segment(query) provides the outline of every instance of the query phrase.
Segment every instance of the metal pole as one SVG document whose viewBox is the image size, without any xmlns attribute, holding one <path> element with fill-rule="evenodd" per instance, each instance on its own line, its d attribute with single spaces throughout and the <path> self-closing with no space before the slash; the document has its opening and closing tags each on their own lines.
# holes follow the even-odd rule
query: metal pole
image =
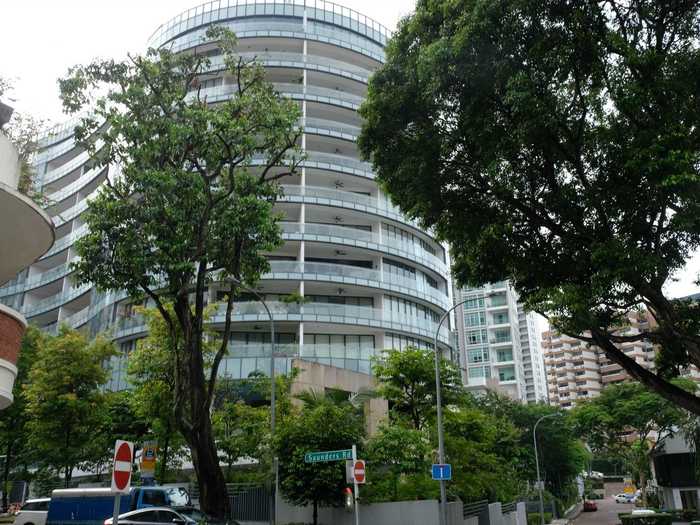
<svg viewBox="0 0 700 525">
<path fill-rule="evenodd" d="M 444 435 L 441 392 L 440 365 L 440 354 L 438 346 L 438 338 L 440 329 L 444 321 L 451 312 L 468 300 L 464 300 L 457 303 L 443 314 L 440 319 L 435 332 L 434 341 L 435 372 L 436 390 L 437 419 L 438 435 L 438 455 L 440 464 L 445 464 Z M 446 488 L 445 479 L 440 479 L 440 525 L 447 525 Z"/>
<path fill-rule="evenodd" d="M 232 278 L 239 286 L 255 296 L 265 309 L 270 321 L 271 344 L 270 367 L 271 399 L 271 439 L 274 439 L 276 422 L 276 394 L 275 371 L 275 333 L 274 320 L 271 312 L 268 306 L 260 294 L 253 289 L 244 285 L 237 278 Z M 270 525 L 275 525 L 276 521 L 276 502 L 278 483 L 278 472 L 277 457 L 273 456 L 272 463 L 272 472 L 274 483 L 270 500 Z"/>
<path fill-rule="evenodd" d="M 113 525 L 118 525 L 119 523 L 120 505 L 121 495 L 122 494 L 118 493 L 115 496 L 114 504 L 113 519 Z"/>
<path fill-rule="evenodd" d="M 355 502 L 354 506 L 355 514 L 355 525 L 359 525 L 359 486 L 354 476 L 354 470 L 355 464 L 357 460 L 357 450 L 356 445 L 352 444 L 352 460 L 354 492 L 354 498 Z"/>
<path fill-rule="evenodd" d="M 559 413 L 554 413 L 543 416 L 537 420 L 533 428 L 533 439 L 535 455 L 536 464 L 537 482 L 539 497 L 540 524 L 545 525 L 544 514 L 543 494 L 543 490 L 540 473 L 540 468 L 539 464 L 537 440 L 536 433 L 537 427 L 541 421 L 545 419 L 550 417 L 554 417 L 560 415 Z"/>
</svg>

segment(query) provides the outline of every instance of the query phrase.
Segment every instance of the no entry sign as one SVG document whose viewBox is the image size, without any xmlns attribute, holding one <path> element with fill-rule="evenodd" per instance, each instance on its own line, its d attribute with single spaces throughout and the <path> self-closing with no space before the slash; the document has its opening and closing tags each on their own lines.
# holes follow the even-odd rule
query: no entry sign
<svg viewBox="0 0 700 525">
<path fill-rule="evenodd" d="M 130 489 L 131 474 L 132 470 L 133 444 L 127 441 L 117 440 L 115 446 L 112 481 L 111 486 L 112 492 L 121 493 L 127 493 Z"/>
<path fill-rule="evenodd" d="M 355 460 L 353 467 L 353 474 L 355 482 L 359 484 L 364 484 L 366 479 L 365 472 L 365 460 Z"/>
</svg>

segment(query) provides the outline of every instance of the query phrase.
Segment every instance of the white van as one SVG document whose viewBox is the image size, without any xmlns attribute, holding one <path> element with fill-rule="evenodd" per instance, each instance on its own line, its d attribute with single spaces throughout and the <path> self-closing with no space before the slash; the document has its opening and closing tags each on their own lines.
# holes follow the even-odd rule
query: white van
<svg viewBox="0 0 700 525">
<path fill-rule="evenodd" d="M 37 499 L 31 499 L 26 501 L 16 516 L 14 523 L 16 525 L 45 525 L 47 517 L 50 499 L 51 498 L 41 498 Z"/>
</svg>

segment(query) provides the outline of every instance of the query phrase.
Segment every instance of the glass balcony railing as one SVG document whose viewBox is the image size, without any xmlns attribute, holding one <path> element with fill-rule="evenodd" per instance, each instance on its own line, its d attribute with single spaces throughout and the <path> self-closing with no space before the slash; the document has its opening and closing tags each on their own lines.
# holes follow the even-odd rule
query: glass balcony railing
<svg viewBox="0 0 700 525">
<path fill-rule="evenodd" d="M 355 39 L 359 41 L 363 38 L 373 40 L 379 48 L 385 45 L 391 33 L 388 29 L 370 18 L 352 9 L 324 0 L 218 0 L 203 4 L 185 11 L 159 27 L 149 38 L 148 45 L 152 47 L 158 47 L 182 33 L 190 32 L 200 26 L 233 19 L 245 20 L 250 17 L 258 16 L 277 17 L 281 20 L 292 20 L 299 19 L 297 23 L 287 24 L 299 27 L 304 16 L 311 22 L 321 22 L 345 28 L 356 35 Z"/>
<path fill-rule="evenodd" d="M 59 293 L 37 302 L 26 306 L 22 309 L 22 313 L 24 316 L 29 318 L 49 311 L 58 308 L 83 295 L 91 290 L 92 286 L 88 284 L 77 287 L 64 292 Z"/>
<path fill-rule="evenodd" d="M 52 256 L 69 247 L 78 239 L 82 237 L 87 234 L 88 230 L 87 225 L 83 225 L 71 233 L 61 238 L 55 242 L 51 248 L 45 255 L 39 259 L 42 260 Z"/>
<path fill-rule="evenodd" d="M 0 297 L 12 295 L 42 286 L 64 277 L 70 273 L 70 263 L 65 263 L 56 267 L 37 275 L 31 276 L 24 281 L 13 285 L 7 285 L 0 288 Z"/>
<path fill-rule="evenodd" d="M 322 224 L 309 224 L 282 222 L 281 226 L 284 238 L 290 240 L 318 240 L 318 242 L 326 242 L 351 245 L 366 248 L 373 249 L 408 259 L 432 269 L 441 274 L 445 274 L 447 270 L 446 265 L 437 257 L 431 253 L 424 250 L 419 244 L 395 238 L 380 238 L 379 233 L 339 226 Z"/>
<path fill-rule="evenodd" d="M 277 261 L 270 261 L 271 271 L 263 276 L 263 279 L 274 277 L 304 280 L 325 280 L 378 288 L 389 291 L 394 291 L 408 295 L 414 295 L 423 299 L 444 309 L 449 308 L 449 299 L 445 293 L 418 279 L 409 279 L 376 270 L 340 264 L 307 262 Z"/>
</svg>

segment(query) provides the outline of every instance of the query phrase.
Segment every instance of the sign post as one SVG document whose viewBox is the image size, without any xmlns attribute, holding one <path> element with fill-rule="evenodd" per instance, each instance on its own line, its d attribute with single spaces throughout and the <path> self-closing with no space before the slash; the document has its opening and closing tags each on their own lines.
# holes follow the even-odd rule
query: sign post
<svg viewBox="0 0 700 525">
<path fill-rule="evenodd" d="M 130 489 L 133 453 L 133 443 L 116 439 L 111 486 L 111 491 L 115 494 L 113 518 L 113 525 L 118 525 L 119 519 L 121 494 L 128 493 Z"/>
<path fill-rule="evenodd" d="M 358 480 L 355 474 L 356 467 L 358 463 L 357 456 L 356 445 L 352 445 L 353 476 L 354 491 L 355 505 L 355 525 L 359 525 L 359 489 Z M 364 468 L 363 470 L 363 477 L 364 475 Z"/>
</svg>

